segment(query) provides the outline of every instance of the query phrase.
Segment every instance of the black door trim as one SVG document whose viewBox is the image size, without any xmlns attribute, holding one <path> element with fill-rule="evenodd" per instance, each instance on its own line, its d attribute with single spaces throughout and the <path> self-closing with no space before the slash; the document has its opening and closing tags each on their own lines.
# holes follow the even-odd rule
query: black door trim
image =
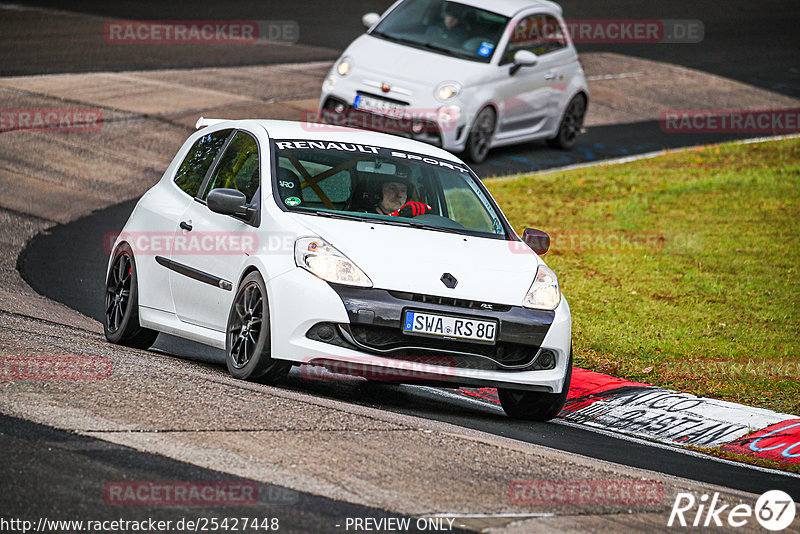
<svg viewBox="0 0 800 534">
<path fill-rule="evenodd" d="M 200 281 L 227 291 L 232 291 L 233 286 L 231 282 L 208 273 L 195 269 L 191 267 L 160 256 L 155 256 L 156 262 L 165 267 L 178 273 L 196 280 Z"/>
</svg>

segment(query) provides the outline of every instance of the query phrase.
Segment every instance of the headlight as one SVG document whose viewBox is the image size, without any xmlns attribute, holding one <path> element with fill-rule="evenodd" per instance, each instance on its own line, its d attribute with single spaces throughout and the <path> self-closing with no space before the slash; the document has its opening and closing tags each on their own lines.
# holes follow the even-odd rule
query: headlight
<svg viewBox="0 0 800 534">
<path fill-rule="evenodd" d="M 560 302 L 561 293 L 556 275 L 550 268 L 544 265 L 539 265 L 534 281 L 523 301 L 523 306 L 527 308 L 549 310 L 554 310 Z"/>
<path fill-rule="evenodd" d="M 362 287 L 372 287 L 372 283 L 368 276 L 348 258 L 327 242 L 319 238 L 299 238 L 295 244 L 295 255 L 296 265 L 305 269 L 322 279 L 329 282 Z"/>
<path fill-rule="evenodd" d="M 345 76 L 349 74 L 351 66 L 351 62 L 349 57 L 344 57 L 338 64 L 336 68 L 338 75 Z"/>
<path fill-rule="evenodd" d="M 442 101 L 446 101 L 451 99 L 458 95 L 460 89 L 458 85 L 453 83 L 442 83 L 436 90 L 435 96 Z"/>
</svg>

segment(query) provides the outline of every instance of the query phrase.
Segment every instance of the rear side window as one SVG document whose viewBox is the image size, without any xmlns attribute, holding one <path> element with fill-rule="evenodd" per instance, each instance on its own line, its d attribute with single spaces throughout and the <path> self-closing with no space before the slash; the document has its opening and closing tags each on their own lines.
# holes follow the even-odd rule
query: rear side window
<svg viewBox="0 0 800 534">
<path fill-rule="evenodd" d="M 247 203 L 251 203 L 259 187 L 260 179 L 259 154 L 257 141 L 249 134 L 243 131 L 237 131 L 220 160 L 205 192 L 203 198 L 205 199 L 211 190 L 219 188 L 235 189 L 245 194 Z"/>
<path fill-rule="evenodd" d="M 208 170 L 217 154 L 224 144 L 232 130 L 227 129 L 210 133 L 199 138 L 188 152 L 177 172 L 174 181 L 183 191 L 192 197 L 197 196 L 199 189 Z"/>
</svg>

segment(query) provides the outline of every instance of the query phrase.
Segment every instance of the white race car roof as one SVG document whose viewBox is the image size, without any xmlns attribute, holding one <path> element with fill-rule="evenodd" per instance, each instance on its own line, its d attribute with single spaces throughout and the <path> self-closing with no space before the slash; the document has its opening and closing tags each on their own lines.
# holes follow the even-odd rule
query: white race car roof
<svg viewBox="0 0 800 534">
<path fill-rule="evenodd" d="M 511 17 L 523 9 L 534 8 L 548 8 L 561 14 L 562 10 L 561 6 L 554 2 L 547 0 L 452 0 L 460 3 L 489 11 L 509 17 Z"/>
<path fill-rule="evenodd" d="M 255 124 L 262 126 L 267 132 L 271 139 L 321 140 L 339 142 L 368 144 L 385 148 L 427 155 L 445 160 L 463 164 L 459 159 L 449 152 L 426 143 L 388 134 L 343 127 L 305 122 L 265 119 L 230 120 L 226 119 L 213 119 L 200 117 L 196 124 L 197 128 L 228 123 L 231 128 L 242 127 Z"/>
</svg>

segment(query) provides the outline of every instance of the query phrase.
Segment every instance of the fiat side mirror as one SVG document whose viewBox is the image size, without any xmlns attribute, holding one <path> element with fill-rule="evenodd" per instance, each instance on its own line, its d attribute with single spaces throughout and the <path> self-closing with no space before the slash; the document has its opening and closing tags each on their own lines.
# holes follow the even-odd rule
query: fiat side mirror
<svg viewBox="0 0 800 534">
<path fill-rule="evenodd" d="M 510 71 L 511 75 L 515 74 L 520 68 L 524 67 L 535 66 L 538 62 L 538 56 L 532 52 L 525 50 L 518 50 L 513 57 L 513 64 Z"/>
<path fill-rule="evenodd" d="M 540 230 L 531 228 L 526 228 L 523 233 L 522 239 L 537 255 L 544 255 L 549 250 L 550 244 L 550 238 L 548 234 Z"/>
<path fill-rule="evenodd" d="M 367 28 L 371 28 L 380 19 L 380 15 L 377 13 L 371 12 L 362 16 L 362 21 L 363 25 Z"/>
</svg>

